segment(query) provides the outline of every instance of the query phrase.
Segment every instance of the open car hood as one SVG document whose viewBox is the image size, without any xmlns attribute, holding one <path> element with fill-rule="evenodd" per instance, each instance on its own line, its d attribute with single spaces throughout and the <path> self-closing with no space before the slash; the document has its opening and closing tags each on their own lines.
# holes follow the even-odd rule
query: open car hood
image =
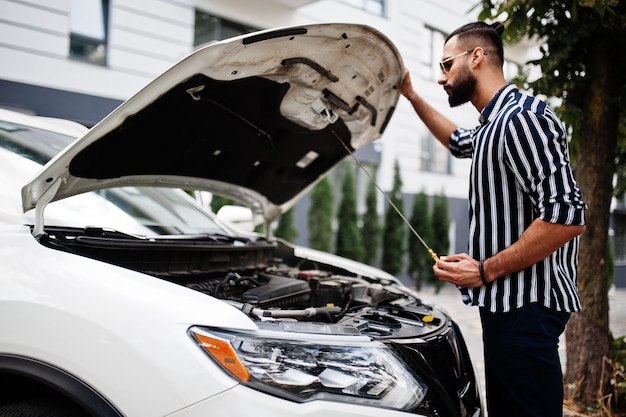
<svg viewBox="0 0 626 417">
<path fill-rule="evenodd" d="M 287 210 L 309 189 L 351 152 L 380 137 L 392 114 L 399 98 L 399 88 L 404 70 L 398 51 L 386 37 L 371 27 L 351 24 L 319 24 L 265 31 L 217 42 L 196 51 L 171 68 L 111 113 L 87 133 L 51 160 L 34 179 L 22 188 L 23 210 L 38 209 L 38 222 L 43 223 L 43 209 L 49 202 L 93 190 L 121 186 L 161 186 L 206 190 L 229 197 L 251 208 L 269 222 Z"/>
</svg>

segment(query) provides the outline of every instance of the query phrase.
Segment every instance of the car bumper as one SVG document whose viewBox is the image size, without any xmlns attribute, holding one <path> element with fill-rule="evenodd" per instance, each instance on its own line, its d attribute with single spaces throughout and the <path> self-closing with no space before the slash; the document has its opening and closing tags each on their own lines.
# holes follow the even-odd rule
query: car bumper
<svg viewBox="0 0 626 417">
<path fill-rule="evenodd" d="M 240 385 L 209 399 L 197 403 L 177 412 L 168 415 L 168 417 L 204 417 L 208 416 L 217 417 L 247 417 L 251 415 L 262 416 L 288 416 L 325 417 L 331 416 L 338 417 L 374 417 L 427 416 L 420 414 L 411 414 L 404 412 L 373 407 L 343 403 L 323 401 L 314 401 L 303 403 L 298 403 L 285 400 L 262 393 Z"/>
</svg>

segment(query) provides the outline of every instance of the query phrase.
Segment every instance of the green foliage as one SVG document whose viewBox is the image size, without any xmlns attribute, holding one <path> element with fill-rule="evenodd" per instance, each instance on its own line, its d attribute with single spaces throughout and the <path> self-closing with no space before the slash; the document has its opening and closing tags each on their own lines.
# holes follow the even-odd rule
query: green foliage
<svg viewBox="0 0 626 417">
<path fill-rule="evenodd" d="M 443 256 L 448 254 L 450 248 L 449 227 L 450 229 L 449 211 L 447 197 L 442 193 L 435 196 L 433 201 L 432 228 L 433 233 L 431 247 L 438 255 Z M 441 288 L 443 283 L 437 279 L 435 282 L 437 289 Z"/>
<path fill-rule="evenodd" d="M 338 220 L 338 227 L 336 239 L 336 253 L 337 255 L 360 261 L 364 260 L 364 252 L 361 234 L 358 223 L 358 217 L 356 199 L 355 181 L 353 173 L 353 167 L 351 163 L 347 162 L 344 166 L 344 172 L 342 184 L 342 196 L 337 216 Z"/>
<path fill-rule="evenodd" d="M 213 194 L 212 197 L 210 205 L 211 206 L 211 210 L 215 213 L 217 213 L 220 208 L 226 205 L 236 205 L 238 204 L 231 199 L 215 194 Z"/>
<path fill-rule="evenodd" d="M 375 266 L 378 265 L 381 226 L 377 206 L 377 191 L 376 184 L 371 180 L 368 185 L 366 197 L 366 210 L 362 218 L 362 223 L 361 231 L 364 250 L 364 258 L 367 263 Z"/>
<path fill-rule="evenodd" d="M 433 261 L 432 258 L 418 238 L 411 233 L 408 233 L 408 256 L 409 260 L 408 273 L 414 280 L 416 289 L 420 290 L 424 282 L 433 282 L 438 281 L 432 270 Z M 411 216 L 409 221 L 413 227 L 427 243 L 432 242 L 432 222 L 429 207 L 429 203 L 427 195 L 422 191 L 414 197 Z"/>
<path fill-rule="evenodd" d="M 431 245 L 433 250 L 437 253 L 443 256 L 447 255 L 450 248 L 449 230 L 450 226 L 448 201 L 446 196 L 442 193 L 435 196 L 433 201 L 432 222 L 433 236 Z"/>
<path fill-rule="evenodd" d="M 298 235 L 298 231 L 295 225 L 295 212 L 293 208 L 285 212 L 280 218 L 276 230 L 274 231 L 274 235 L 283 239 L 289 242 L 293 242 L 297 239 Z"/>
<path fill-rule="evenodd" d="M 333 196 L 332 186 L 328 177 L 324 177 L 312 190 L 310 198 L 310 206 L 307 219 L 309 235 L 308 243 L 311 248 L 328 252 L 331 251 L 332 240 Z"/>
<path fill-rule="evenodd" d="M 607 251 L 606 262 L 609 287 L 613 285 L 614 281 L 615 269 L 615 259 L 613 247 L 612 240 L 608 234 L 607 237 Z"/>
<path fill-rule="evenodd" d="M 383 269 L 392 274 L 397 275 L 403 270 L 404 258 L 406 247 L 406 230 L 405 225 L 402 219 L 391 205 L 389 205 L 386 212 L 385 217 L 383 237 L 383 244 L 382 265 Z M 394 165 L 394 177 L 390 200 L 401 213 L 403 213 L 403 206 L 402 183 L 399 165 L 397 160 Z"/>
<path fill-rule="evenodd" d="M 623 32 L 626 27 L 626 1 L 612 0 L 570 0 L 556 1 L 534 0 L 482 0 L 482 11 L 479 16 L 480 20 L 490 19 L 503 21 L 506 27 L 503 37 L 504 41 L 513 45 L 525 37 L 539 39 L 546 42 L 541 48 L 541 57 L 529 63 L 540 67 L 542 76 L 531 82 L 524 82 L 522 87 L 547 96 L 562 99 L 562 103 L 558 109 L 563 120 L 571 129 L 573 146 L 571 146 L 574 156 L 580 132 L 579 126 L 586 115 L 586 109 L 589 105 L 585 90 L 589 83 L 588 69 L 593 61 L 597 59 L 596 52 L 600 46 L 610 45 L 615 65 L 626 70 L 626 61 L 625 54 L 617 52 L 626 49 L 626 37 Z M 616 101 L 622 110 L 626 104 L 626 88 L 623 70 L 621 78 L 614 80 L 615 94 L 607 99 Z M 622 128 L 625 121 L 622 117 Z"/>
</svg>

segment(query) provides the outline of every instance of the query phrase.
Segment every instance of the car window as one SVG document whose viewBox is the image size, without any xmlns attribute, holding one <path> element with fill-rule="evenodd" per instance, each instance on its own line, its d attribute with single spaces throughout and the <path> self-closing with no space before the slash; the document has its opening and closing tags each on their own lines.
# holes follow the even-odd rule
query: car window
<svg viewBox="0 0 626 417">
<path fill-rule="evenodd" d="M 144 226 L 158 234 L 199 234 L 212 233 L 229 234 L 220 227 L 208 213 L 196 205 L 193 199 L 183 191 L 178 189 L 147 187 L 125 187 L 99 191 L 98 194 L 128 214 Z"/>
<path fill-rule="evenodd" d="M 43 165 L 55 155 L 72 142 L 76 138 L 44 130 L 31 127 L 27 127 L 4 121 L 0 121 L 0 147 L 7 149 L 39 164 Z"/>
<path fill-rule="evenodd" d="M 45 211 L 45 224 L 50 226 L 111 228 L 124 233 L 151 236 L 181 234 L 204 234 L 208 233 L 231 234 L 215 221 L 213 215 L 196 205 L 194 200 L 182 190 L 165 188 L 137 187 L 122 187 L 102 190 L 74 196 L 48 204 Z M 34 224 L 34 209 L 24 214 L 21 209 L 21 189 L 38 171 L 42 166 L 76 138 L 52 132 L 7 122 L 0 121 L 0 175 L 3 185 L 0 194 L 0 218 L 15 220 L 20 218 L 22 223 Z"/>
</svg>

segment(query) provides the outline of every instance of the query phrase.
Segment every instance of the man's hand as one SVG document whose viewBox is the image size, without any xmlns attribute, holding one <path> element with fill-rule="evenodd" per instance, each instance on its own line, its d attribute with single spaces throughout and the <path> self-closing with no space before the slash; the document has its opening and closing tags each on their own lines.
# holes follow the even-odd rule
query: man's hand
<svg viewBox="0 0 626 417">
<path fill-rule="evenodd" d="M 401 87 L 400 91 L 403 96 L 409 99 L 410 99 L 411 95 L 414 94 L 414 90 L 412 84 L 409 71 L 410 70 L 406 69 L 402 80 Z"/>
<path fill-rule="evenodd" d="M 432 267 L 435 274 L 440 280 L 452 283 L 458 287 L 469 288 L 475 288 L 483 285 L 479 269 L 479 263 L 468 255 L 464 253 L 442 257 L 440 261 Z"/>
<path fill-rule="evenodd" d="M 410 102 L 419 117 L 438 140 L 446 147 L 448 147 L 451 134 L 456 130 L 456 125 L 424 101 L 414 89 L 412 83 L 409 71 L 410 70 L 406 69 L 401 83 L 400 90 L 401 94 Z"/>
</svg>

